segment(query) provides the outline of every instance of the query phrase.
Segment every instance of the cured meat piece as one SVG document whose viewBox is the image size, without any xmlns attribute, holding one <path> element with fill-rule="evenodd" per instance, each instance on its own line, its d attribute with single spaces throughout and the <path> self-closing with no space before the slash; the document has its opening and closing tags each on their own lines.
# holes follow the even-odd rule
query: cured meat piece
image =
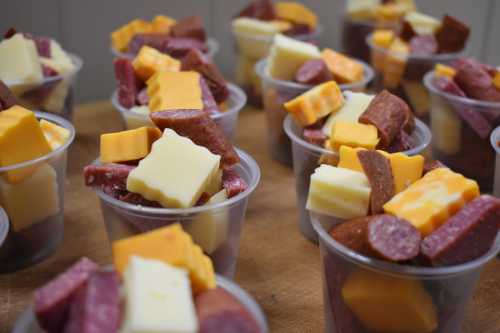
<svg viewBox="0 0 500 333">
<path fill-rule="evenodd" d="M 265 21 L 269 21 L 275 19 L 276 15 L 273 4 L 272 0 L 254 0 L 237 15 L 237 17 L 248 17 L 257 19 Z"/>
<path fill-rule="evenodd" d="M 236 332 L 243 333 L 257 333 L 261 332 L 260 328 L 252 314 L 236 299 L 230 293 L 219 287 L 203 292 L 195 297 L 195 306 L 199 323 L 199 333 L 232 333 Z"/>
<path fill-rule="evenodd" d="M 208 202 L 210 198 L 211 197 L 209 193 L 205 192 L 203 192 L 195 206 L 202 206 Z"/>
<path fill-rule="evenodd" d="M 169 39 L 169 35 L 162 33 L 147 33 L 145 34 L 136 34 L 131 40 L 128 45 L 128 52 L 134 54 L 138 54 L 140 50 L 143 46 L 149 46 L 161 52 L 165 51 Z"/>
<path fill-rule="evenodd" d="M 208 51 L 206 44 L 195 39 L 191 38 L 170 38 L 166 44 L 165 52 L 175 58 L 180 59 L 184 57 L 193 49 L 195 49 L 205 53 Z"/>
<path fill-rule="evenodd" d="M 56 70 L 51 67 L 50 67 L 46 65 L 42 64 L 42 71 L 44 78 L 47 77 L 51 77 L 58 76 L 59 74 Z"/>
<path fill-rule="evenodd" d="M 401 32 L 400 30 L 399 36 L 400 38 L 407 42 L 411 40 L 413 37 L 417 36 L 417 34 L 410 23 L 408 21 L 404 20 L 403 21 L 401 27 Z"/>
<path fill-rule="evenodd" d="M 304 35 L 308 34 L 312 32 L 312 30 L 310 26 L 306 24 L 302 24 L 293 22 L 289 22 L 291 23 L 291 27 L 282 33 L 286 34 L 284 35 L 293 36 Z M 307 41 L 311 43 L 313 41 Z"/>
<path fill-rule="evenodd" d="M 391 215 L 384 214 L 372 217 L 368 225 L 367 237 L 370 248 L 378 257 L 388 261 L 399 262 L 411 260 L 416 257 L 419 253 L 421 238 L 421 234 L 412 224 L 405 220 Z"/>
<path fill-rule="evenodd" d="M 467 25 L 460 21 L 456 18 L 448 15 L 446 15 L 443 19 L 441 28 L 436 32 L 436 39 L 438 43 L 438 48 L 440 53 L 449 53 L 458 52 L 464 49 L 470 33 L 470 29 Z"/>
<path fill-rule="evenodd" d="M 433 81 L 433 85 L 438 89 L 444 92 L 458 96 L 464 97 L 466 96 L 464 92 L 455 82 L 455 81 L 447 77 L 441 76 L 437 77 L 434 77 Z"/>
<path fill-rule="evenodd" d="M 470 98 L 486 101 L 496 102 L 500 102 L 500 91 L 493 84 L 493 79 L 485 69 L 476 61 L 472 59 L 466 59 L 461 61 L 457 69 L 457 72 L 454 79 L 457 84 L 464 92 Z"/>
<path fill-rule="evenodd" d="M 109 163 L 111 164 L 97 165 L 90 165 L 85 167 L 83 172 L 84 174 L 85 185 L 90 186 L 111 186 L 112 189 L 122 190 L 122 191 L 126 190 L 126 184 L 129 173 L 136 167 L 132 165 L 120 164 Z"/>
<path fill-rule="evenodd" d="M 431 161 L 426 161 L 424 165 L 423 173 L 424 175 L 429 172 L 435 169 L 440 168 L 447 168 L 447 166 L 440 161 L 438 160 L 435 160 Z"/>
<path fill-rule="evenodd" d="M 136 100 L 137 104 L 140 105 L 148 105 L 149 101 L 149 96 L 147 90 L 147 88 L 143 88 L 138 94 Z"/>
<path fill-rule="evenodd" d="M 12 92 L 5 83 L 1 80 L 0 81 L 0 111 L 3 110 L 7 109 L 17 104 L 18 104 L 17 100 L 13 93 Z"/>
<path fill-rule="evenodd" d="M 173 37 L 192 38 L 204 42 L 206 41 L 206 34 L 201 17 L 199 16 L 191 16 L 183 19 L 179 21 L 171 27 L 170 33 Z"/>
<path fill-rule="evenodd" d="M 371 205 L 370 209 L 372 214 L 378 214 L 383 212 L 383 205 L 391 199 L 395 194 L 395 187 L 390 160 L 377 151 L 362 150 L 357 153 L 359 160 L 368 179 L 372 191 L 371 194 Z"/>
<path fill-rule="evenodd" d="M 4 34 L 4 39 L 9 39 L 17 33 L 17 31 L 14 27 L 10 27 Z"/>
<path fill-rule="evenodd" d="M 390 146 L 392 142 L 406 123 L 408 122 L 410 110 L 409 105 L 400 98 L 392 94 L 386 90 L 385 90 L 375 96 L 363 114 L 360 116 L 359 121 L 361 123 L 374 125 L 378 129 L 381 139 L 379 144 L 382 148 Z"/>
<path fill-rule="evenodd" d="M 47 58 L 51 58 L 51 39 L 47 37 L 34 37 L 33 39 L 35 43 L 39 56 Z"/>
<path fill-rule="evenodd" d="M 328 137 L 326 136 L 321 128 L 317 129 L 318 128 L 304 128 L 303 133 L 303 138 L 308 142 L 315 145 L 323 146 Z"/>
<path fill-rule="evenodd" d="M 486 253 L 491 247 L 497 236 L 500 225 L 500 199 L 487 195 L 483 195 L 470 202 L 463 208 L 449 219 L 439 228 L 425 238 L 421 244 L 421 253 L 426 262 L 433 266 L 445 266 L 461 264 L 475 259 Z"/>
<path fill-rule="evenodd" d="M 438 45 L 436 40 L 434 36 L 430 35 L 417 35 L 410 39 L 409 45 L 411 54 L 420 55 L 431 55 L 437 53 L 438 49 Z"/>
<path fill-rule="evenodd" d="M 399 134 L 393 141 L 392 143 L 387 149 L 388 152 L 391 153 L 403 152 L 411 149 L 415 147 L 416 143 L 412 136 L 411 136 L 406 132 L 402 130 Z"/>
<path fill-rule="evenodd" d="M 200 79 L 200 84 L 202 95 L 203 105 L 203 109 L 204 111 L 209 113 L 210 114 L 215 114 L 220 112 L 219 108 L 214 98 L 206 81 L 202 76 Z"/>
<path fill-rule="evenodd" d="M 34 298 L 34 311 L 40 326 L 50 333 L 55 332 L 61 332 L 67 320 L 69 310 L 73 297 L 78 290 L 83 287 L 92 273 L 98 270 L 98 265 L 84 257 L 72 266 L 66 271 L 42 287 L 36 290 Z"/>
<path fill-rule="evenodd" d="M 332 238 L 344 246 L 354 251 L 367 256 L 372 256 L 372 253 L 367 241 L 368 239 L 368 224 L 372 218 L 371 216 L 368 216 L 347 221 L 334 226 L 329 233 Z"/>
<path fill-rule="evenodd" d="M 130 108 L 134 106 L 137 94 L 142 88 L 143 84 L 140 80 L 135 73 L 131 60 L 124 58 L 118 58 L 114 60 L 115 76 L 118 82 L 118 96 L 119 102 L 122 106 L 126 108 Z"/>
<path fill-rule="evenodd" d="M 223 186 L 226 191 L 228 199 L 240 193 L 245 191 L 248 187 L 246 181 L 233 169 L 224 169 L 222 176 L 222 182 Z"/>
<path fill-rule="evenodd" d="M 221 168 L 226 168 L 239 162 L 239 158 L 231 143 L 224 135 L 222 131 L 206 112 L 197 110 L 169 110 L 171 111 L 152 112 L 150 116 L 154 124 L 163 131 L 166 128 L 171 128 L 179 135 L 188 137 L 195 143 L 205 147 L 213 153 L 221 156 Z"/>
<path fill-rule="evenodd" d="M 108 271 L 98 271 L 91 274 L 87 281 L 86 286 L 77 291 L 73 299 L 69 312 L 69 317 L 63 333 L 115 333 L 119 331 L 121 318 L 120 311 L 120 280 L 118 274 L 113 270 Z"/>
<path fill-rule="evenodd" d="M 327 81 L 333 80 L 333 75 L 328 69 L 325 62 L 321 59 L 314 59 L 306 62 L 300 67 L 296 74 L 295 79 L 298 82 L 303 84 L 314 85 L 320 84 Z"/>
</svg>

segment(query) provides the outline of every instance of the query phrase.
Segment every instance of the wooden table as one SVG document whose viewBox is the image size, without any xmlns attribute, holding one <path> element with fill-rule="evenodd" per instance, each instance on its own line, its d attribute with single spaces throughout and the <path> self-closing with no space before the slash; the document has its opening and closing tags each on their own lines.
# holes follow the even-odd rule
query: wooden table
<svg viewBox="0 0 500 333">
<path fill-rule="evenodd" d="M 272 332 L 323 332 L 323 312 L 319 258 L 317 246 L 304 239 L 298 230 L 293 170 L 273 162 L 267 153 L 264 115 L 260 111 L 245 110 L 240 117 L 237 145 L 250 153 L 258 162 L 262 171 L 261 183 L 251 198 L 244 227 L 236 277 L 236 281 L 254 296 L 266 313 Z M 0 333 L 8 332 L 16 318 L 30 302 L 33 290 L 62 271 L 82 256 L 87 256 L 100 263 L 110 263 L 110 251 L 96 195 L 84 186 L 81 173 L 83 167 L 97 156 L 99 134 L 120 129 L 121 123 L 118 115 L 107 101 L 78 107 L 75 118 L 77 137 L 70 150 L 68 174 L 66 182 L 65 232 L 64 241 L 57 253 L 44 262 L 24 271 L 8 275 L 0 275 Z M 496 260 L 486 268 L 472 305 L 467 314 L 464 333 L 500 333 L 499 305 L 500 299 L 500 262 Z"/>
</svg>

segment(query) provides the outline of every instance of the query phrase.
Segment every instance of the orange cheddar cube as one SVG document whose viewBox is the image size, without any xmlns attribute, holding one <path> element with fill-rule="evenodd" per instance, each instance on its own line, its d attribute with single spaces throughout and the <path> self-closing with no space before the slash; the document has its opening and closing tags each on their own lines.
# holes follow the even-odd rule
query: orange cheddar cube
<svg viewBox="0 0 500 333">
<path fill-rule="evenodd" d="M 395 35 L 394 31 L 387 29 L 378 29 L 373 33 L 372 40 L 373 44 L 380 47 L 385 48 L 389 48 L 393 41 L 396 36 Z"/>
<path fill-rule="evenodd" d="M 141 19 L 135 19 L 127 24 L 112 32 L 111 35 L 111 40 L 113 49 L 122 52 L 127 50 L 130 41 L 134 35 L 142 33 L 150 33 L 153 29 L 151 23 Z"/>
<path fill-rule="evenodd" d="M 500 90 L 500 71 L 497 70 L 493 80 L 493 83 L 496 88 Z"/>
<path fill-rule="evenodd" d="M 377 128 L 373 125 L 369 125 L 353 122 L 339 121 L 332 127 L 331 142 L 334 150 L 338 151 L 343 145 L 355 148 L 359 147 L 374 150 L 379 141 Z"/>
<path fill-rule="evenodd" d="M 456 71 L 453 67 L 437 63 L 435 67 L 435 75 L 441 77 L 445 77 L 452 78 L 456 75 Z"/>
<path fill-rule="evenodd" d="M 327 48 L 321 52 L 321 57 L 325 62 L 328 68 L 338 82 L 343 83 L 351 83 L 358 82 L 362 80 L 364 76 L 364 69 L 362 65 L 358 62 L 352 59 L 347 56 Z"/>
<path fill-rule="evenodd" d="M 177 72 L 165 71 L 155 73 L 147 82 L 147 91 L 150 98 L 149 104 L 149 108 L 151 112 L 171 110 L 184 110 L 188 109 L 203 110 L 202 94 L 200 84 L 200 74 L 193 71 L 187 71 Z"/>
<path fill-rule="evenodd" d="M 155 16 L 151 23 L 152 27 L 152 32 L 157 33 L 165 33 L 165 34 L 169 33 L 172 26 L 176 24 L 176 20 L 170 17 L 162 15 L 159 15 Z"/>
<path fill-rule="evenodd" d="M 439 168 L 429 172 L 423 177 L 415 182 L 406 189 L 395 196 L 388 202 L 384 206 L 385 212 L 407 220 L 417 228 L 421 232 L 424 237 L 428 235 L 443 224 L 447 219 L 458 211 L 467 203 L 475 198 L 479 195 L 479 189 L 478 184 L 474 181 L 466 178 L 462 175 L 454 172 L 447 168 Z"/>
<path fill-rule="evenodd" d="M 284 104 L 285 109 L 290 113 L 296 122 L 303 126 L 307 126 L 313 124 L 327 115 L 339 109 L 344 104 L 344 98 L 339 87 L 335 81 L 329 81 L 311 89 Z"/>
<path fill-rule="evenodd" d="M 383 77 L 384 85 L 389 88 L 394 88 L 398 86 L 406 70 L 407 58 L 409 54 L 409 46 L 406 42 L 399 38 L 396 38 L 392 43 L 385 58 L 385 61 L 383 65 Z"/>
<path fill-rule="evenodd" d="M 136 73 L 143 81 L 147 81 L 151 76 L 160 71 L 179 71 L 181 67 L 180 61 L 169 56 L 151 47 L 147 46 L 143 46 L 140 50 L 139 53 L 133 61 L 133 66 Z"/>
<path fill-rule="evenodd" d="M 339 150 L 339 160 L 338 167 L 360 172 L 364 174 L 364 170 L 359 160 L 357 152 L 361 151 L 366 149 L 364 148 L 353 148 L 348 146 L 342 145 Z"/>
<path fill-rule="evenodd" d="M 276 16 L 280 19 L 292 22 L 309 26 L 313 30 L 317 28 L 318 19 L 314 12 L 305 6 L 297 2 L 277 2 L 275 5 Z"/>
<path fill-rule="evenodd" d="M 422 177 L 424 164 L 425 160 L 423 156 L 419 155 L 412 156 L 408 156 L 402 153 L 393 153 L 391 154 L 384 151 L 379 150 L 380 153 L 389 159 L 391 166 L 393 177 L 394 178 L 395 192 L 396 194 L 402 192 L 412 184 L 418 180 Z"/>
<path fill-rule="evenodd" d="M 158 128 L 146 127 L 142 127 L 140 128 L 112 133 L 102 134 L 100 138 L 100 161 L 103 163 L 114 163 L 132 161 L 142 159 L 150 153 L 153 142 L 160 138 L 162 134 Z"/>
</svg>

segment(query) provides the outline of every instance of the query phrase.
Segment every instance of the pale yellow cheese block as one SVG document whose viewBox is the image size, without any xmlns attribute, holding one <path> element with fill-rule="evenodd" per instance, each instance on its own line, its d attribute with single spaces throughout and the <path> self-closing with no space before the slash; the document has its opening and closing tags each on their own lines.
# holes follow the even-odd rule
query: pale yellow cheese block
<svg viewBox="0 0 500 333">
<path fill-rule="evenodd" d="M 451 105 L 447 101 L 440 97 L 433 97 L 434 101 L 432 103 L 433 107 L 430 113 L 431 121 L 431 127 L 433 135 L 433 144 L 436 149 L 443 153 L 451 155 L 458 153 L 462 148 L 461 144 L 462 122 Z"/>
<path fill-rule="evenodd" d="M 381 4 L 381 0 L 347 0 L 346 5 L 346 10 L 348 15 L 352 18 L 356 20 L 363 20 L 372 18 L 374 15 L 375 8 Z"/>
<path fill-rule="evenodd" d="M 51 50 L 51 58 L 57 65 L 61 74 L 65 74 L 71 72 L 75 69 L 75 65 L 69 55 L 61 46 L 58 42 L 52 39 L 50 44 Z"/>
<path fill-rule="evenodd" d="M 149 108 L 146 104 L 142 106 L 135 106 L 130 109 L 129 108 L 129 112 L 124 112 L 123 114 L 125 118 L 126 128 L 129 129 L 133 129 L 141 127 L 156 127 L 149 116 L 150 112 Z"/>
<path fill-rule="evenodd" d="M 405 16 L 405 20 L 410 24 L 417 34 L 422 35 L 430 34 L 433 35 L 438 29 L 441 25 L 441 22 L 434 17 L 417 12 L 410 12 Z"/>
<path fill-rule="evenodd" d="M 280 32 L 279 26 L 270 22 L 267 22 L 252 18 L 244 17 L 237 18 L 232 21 L 232 30 L 237 42 L 239 53 L 254 60 L 260 59 L 266 56 L 273 41 L 273 36 Z"/>
<path fill-rule="evenodd" d="M 11 82 L 34 83 L 41 82 L 43 78 L 42 69 L 34 42 L 23 37 L 19 32 L 9 39 L 4 39 L 0 44 L 0 79 L 8 83 Z"/>
</svg>

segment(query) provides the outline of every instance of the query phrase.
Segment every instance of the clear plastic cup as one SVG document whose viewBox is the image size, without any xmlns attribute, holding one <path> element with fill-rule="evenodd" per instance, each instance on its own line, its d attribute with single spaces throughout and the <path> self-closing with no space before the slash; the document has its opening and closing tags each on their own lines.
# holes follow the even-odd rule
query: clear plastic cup
<svg viewBox="0 0 500 333">
<path fill-rule="evenodd" d="M 479 258 L 464 264 L 445 267 L 417 267 L 406 265 L 400 265 L 363 256 L 345 247 L 331 238 L 328 233 L 332 226 L 343 221 L 319 214 L 311 213 L 312 224 L 319 236 L 324 302 L 325 332 L 346 333 L 401 332 L 442 333 L 461 332 L 465 309 L 471 302 L 475 286 L 484 266 L 500 252 L 500 233 L 491 250 Z M 365 297 L 370 299 L 361 303 Z"/>
<path fill-rule="evenodd" d="M 0 206 L 0 252 L 2 247 L 2 246 L 8 234 L 9 230 L 9 220 L 7 215 L 4 209 Z"/>
<path fill-rule="evenodd" d="M 0 205 L 6 212 L 10 225 L 9 233 L 0 248 L 0 273 L 10 272 L 22 269 L 41 261 L 51 255 L 57 248 L 63 239 L 64 221 L 64 188 L 66 171 L 67 153 L 68 149 L 75 137 L 75 131 L 70 122 L 58 116 L 42 112 L 36 112 L 36 118 L 43 119 L 65 128 L 70 131 L 70 137 L 62 146 L 48 154 L 39 158 L 7 167 L 0 167 Z M 8 171 L 24 174 L 23 179 L 13 184 L 9 184 L 5 177 Z M 25 201 L 25 205 L 18 202 Z"/>
<path fill-rule="evenodd" d="M 454 170 L 469 178 L 475 179 L 478 183 L 482 192 L 490 192 L 493 188 L 495 160 L 495 153 L 490 144 L 490 134 L 498 123 L 500 112 L 500 102 L 486 102 L 457 96 L 438 90 L 434 85 L 434 71 L 425 75 L 424 82 L 426 87 L 430 93 L 431 99 L 431 126 L 433 138 L 432 150 L 434 158 L 439 160 Z M 473 127 L 478 118 L 466 114 L 475 114 L 487 127 L 482 127 L 481 136 Z"/>
<path fill-rule="evenodd" d="M 494 186 L 493 193 L 495 196 L 500 198 L 500 144 L 499 146 L 500 140 L 500 127 L 499 125 L 492 133 L 490 137 L 490 141 L 493 148 L 496 154 L 495 161 L 495 171 Z"/>
<path fill-rule="evenodd" d="M 463 53 L 448 53 L 429 55 L 423 55 L 413 54 L 407 55 L 397 52 L 393 52 L 373 44 L 371 34 L 365 40 L 371 51 L 371 63 L 376 73 L 376 78 L 374 82 L 374 90 L 379 91 L 386 89 L 404 99 L 412 108 L 416 116 L 427 124 L 429 124 L 430 97 L 424 86 L 423 81 L 424 75 L 431 70 L 433 70 L 436 64 L 448 64 L 460 57 Z"/>
<path fill-rule="evenodd" d="M 292 143 L 293 166 L 296 182 L 297 206 L 299 210 L 299 229 L 306 238 L 313 242 L 317 242 L 318 238 L 316 232 L 312 229 L 309 213 L 306 209 L 306 204 L 309 191 L 310 177 L 318 166 L 323 163 L 335 165 L 338 163 L 338 154 L 332 151 L 305 141 L 302 136 L 302 128 L 295 123 L 289 114 L 285 119 L 284 124 L 284 129 Z M 420 154 L 424 155 L 431 142 L 431 133 L 428 127 L 422 122 L 416 119 L 416 127 L 411 137 L 418 143 L 413 149 L 403 152 L 410 156 Z"/>
<path fill-rule="evenodd" d="M 212 114 L 211 117 L 219 126 L 223 131 L 227 138 L 234 141 L 239 113 L 246 104 L 247 100 L 246 96 L 242 89 L 233 84 L 229 83 L 228 86 L 230 94 L 228 99 L 225 103 L 226 108 L 223 112 L 216 114 Z M 111 97 L 111 103 L 120 114 L 123 120 L 124 129 L 133 129 L 144 126 L 154 126 L 148 115 L 132 112 L 128 109 L 123 107 L 118 100 L 118 94 L 116 90 L 114 91 Z"/>
<path fill-rule="evenodd" d="M 283 122 L 287 113 L 284 107 L 284 103 L 307 91 L 314 86 L 301 84 L 289 81 L 278 80 L 270 77 L 266 70 L 267 66 L 267 59 L 262 59 L 256 66 L 256 71 L 262 79 L 263 89 L 263 102 L 267 120 L 267 134 L 268 148 L 273 159 L 285 165 L 291 166 L 292 162 L 291 143 L 283 128 Z M 339 85 L 342 91 L 348 90 L 360 92 L 364 91 L 373 78 L 374 73 L 370 66 L 360 61 L 364 68 L 364 78 L 362 81 L 350 84 L 345 84 Z"/>
<path fill-rule="evenodd" d="M 185 209 L 173 209 L 144 207 L 123 202 L 113 198 L 96 188 L 96 192 L 100 199 L 103 217 L 110 242 L 125 238 L 171 224 L 179 222 L 187 232 L 191 234 L 195 243 L 199 244 L 207 255 L 213 260 L 215 271 L 220 274 L 229 278 L 234 276 L 239 248 L 242 226 L 245 219 L 246 209 L 250 194 L 255 190 L 260 179 L 260 170 L 254 159 L 246 153 L 238 149 L 236 149 L 241 161 L 235 167 L 236 172 L 249 184 L 247 190 L 221 203 L 207 206 L 202 206 Z"/>
<path fill-rule="evenodd" d="M 247 292 L 234 282 L 231 281 L 219 275 L 216 276 L 217 285 L 227 291 L 234 297 L 246 308 L 256 321 L 259 326 L 261 333 L 268 333 L 269 331 L 266 318 L 262 310 L 256 301 Z M 29 306 L 17 319 L 11 333 L 41 333 L 45 332 L 39 326 L 33 312 L 33 308 Z"/>
<path fill-rule="evenodd" d="M 57 114 L 72 122 L 74 107 L 74 91 L 73 87 L 76 81 L 77 76 L 83 65 L 82 59 L 75 55 L 68 53 L 74 65 L 74 69 L 62 76 L 46 77 L 41 82 L 33 83 L 27 83 L 18 81 L 4 82 L 12 91 L 16 97 L 19 103 L 29 109 L 42 111 Z"/>
<path fill-rule="evenodd" d="M 244 89 L 248 97 L 250 105 L 258 108 L 262 107 L 262 82 L 259 76 L 255 71 L 255 66 L 261 59 L 266 58 L 273 41 L 273 36 L 258 36 L 250 34 L 235 33 L 233 30 L 233 36 L 235 41 L 237 57 L 237 64 L 235 72 L 235 82 Z M 322 27 L 318 26 L 315 31 L 310 33 L 292 36 L 295 39 L 307 42 L 316 43 L 322 32 Z"/>
</svg>

